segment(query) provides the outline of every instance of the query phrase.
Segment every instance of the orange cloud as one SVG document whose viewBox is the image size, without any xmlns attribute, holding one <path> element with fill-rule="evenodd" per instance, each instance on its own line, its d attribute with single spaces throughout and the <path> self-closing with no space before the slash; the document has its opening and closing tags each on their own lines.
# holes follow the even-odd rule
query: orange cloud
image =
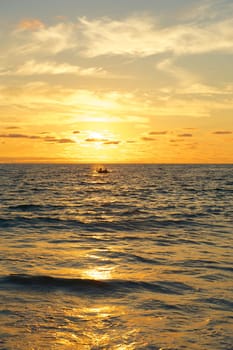
<svg viewBox="0 0 233 350">
<path fill-rule="evenodd" d="M 156 140 L 152 137 L 144 136 L 141 138 L 143 141 L 154 141 Z"/>
<path fill-rule="evenodd" d="M 34 135 L 30 135 L 15 133 L 11 133 L 13 134 L 0 134 L 0 138 L 21 138 L 36 139 L 40 139 L 40 136 Z"/>
<path fill-rule="evenodd" d="M 167 131 L 152 131 L 148 133 L 151 135 L 166 135 L 167 133 Z"/>
<path fill-rule="evenodd" d="M 24 30 L 34 30 L 41 29 L 45 27 L 44 23 L 37 19 L 24 19 L 19 23 L 18 28 Z"/>
<path fill-rule="evenodd" d="M 60 138 L 62 139 L 57 139 L 57 142 L 60 143 L 75 143 L 75 141 L 71 139 L 67 138 Z"/>
<path fill-rule="evenodd" d="M 112 140 L 112 142 L 110 139 L 109 141 L 105 141 L 104 144 L 107 145 L 117 145 L 121 142 L 120 141 L 116 141 Z"/>
<path fill-rule="evenodd" d="M 44 138 L 44 141 L 48 142 L 65 143 L 75 143 L 75 141 L 69 138 L 57 138 L 52 136 L 48 136 Z"/>
<path fill-rule="evenodd" d="M 19 129 L 19 127 L 17 126 L 10 126 L 6 127 L 6 129 Z"/>
<path fill-rule="evenodd" d="M 233 134 L 231 133 L 233 132 L 229 131 L 220 130 L 218 131 L 213 132 L 213 134 L 220 135 L 224 135 Z"/>
<path fill-rule="evenodd" d="M 85 141 L 88 142 L 106 142 L 109 140 L 102 138 L 104 139 L 96 138 L 86 138 Z"/>
<path fill-rule="evenodd" d="M 179 134 L 178 137 L 190 137 L 194 136 L 190 133 L 186 133 L 182 134 Z"/>
</svg>

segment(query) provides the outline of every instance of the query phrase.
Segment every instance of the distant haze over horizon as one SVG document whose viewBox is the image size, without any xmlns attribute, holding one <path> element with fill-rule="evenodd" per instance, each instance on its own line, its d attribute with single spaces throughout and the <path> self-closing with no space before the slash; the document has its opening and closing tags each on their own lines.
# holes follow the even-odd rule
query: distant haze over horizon
<svg viewBox="0 0 233 350">
<path fill-rule="evenodd" d="M 50 0 L 44 3 L 33 0 L 1 2 L 0 24 L 2 29 L 0 63 L 0 163 L 50 163 L 105 164 L 110 163 L 167 164 L 233 164 L 233 159 L 233 4 L 231 0 L 187 0 L 139 1 L 85 0 Z"/>
<path fill-rule="evenodd" d="M 201 165 L 205 166 L 212 165 L 219 165 L 219 166 L 223 165 L 229 166 L 233 165 L 233 163 L 232 162 L 226 163 L 220 163 L 222 162 L 216 163 L 217 162 L 209 163 L 203 163 L 199 162 L 193 163 L 181 163 L 183 162 L 177 163 L 179 162 L 169 163 L 141 162 L 105 162 L 78 162 L 72 159 L 35 159 L 37 158 L 29 159 L 19 159 L 21 158 L 14 159 L 8 158 L 10 159 L 6 159 L 2 158 L 0 162 L 0 165 L 19 165 L 23 164 L 28 165 L 66 165 L 95 166 L 99 166 L 130 165 L 149 165 L 153 166 L 180 165 L 185 165 L 189 166 Z"/>
</svg>

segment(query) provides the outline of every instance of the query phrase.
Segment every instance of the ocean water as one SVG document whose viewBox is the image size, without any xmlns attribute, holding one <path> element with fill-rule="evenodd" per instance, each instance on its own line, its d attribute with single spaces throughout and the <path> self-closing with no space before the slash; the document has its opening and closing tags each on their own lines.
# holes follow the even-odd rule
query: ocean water
<svg viewBox="0 0 233 350">
<path fill-rule="evenodd" d="M 83 349 L 88 350 L 110 349 L 121 350 L 151 349 L 158 350 L 233 350 L 233 222 L 232 217 L 233 165 L 109 165 L 110 174 L 98 174 L 92 165 L 10 165 L 0 165 L 0 349 L 9 350 Z"/>
</svg>

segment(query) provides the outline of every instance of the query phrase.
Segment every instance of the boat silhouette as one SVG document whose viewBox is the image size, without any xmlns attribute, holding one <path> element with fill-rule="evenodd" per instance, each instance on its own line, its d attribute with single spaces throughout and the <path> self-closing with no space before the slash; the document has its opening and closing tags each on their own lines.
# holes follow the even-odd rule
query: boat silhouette
<svg viewBox="0 0 233 350">
<path fill-rule="evenodd" d="M 96 172 L 102 174 L 103 173 L 104 174 L 109 173 L 109 170 L 106 168 L 99 168 L 95 171 L 98 171 Z"/>
</svg>

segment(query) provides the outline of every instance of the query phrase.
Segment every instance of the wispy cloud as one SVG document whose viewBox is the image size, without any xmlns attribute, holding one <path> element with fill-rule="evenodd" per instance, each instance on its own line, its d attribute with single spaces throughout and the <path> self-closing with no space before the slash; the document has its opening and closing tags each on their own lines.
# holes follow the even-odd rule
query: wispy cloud
<svg viewBox="0 0 233 350">
<path fill-rule="evenodd" d="M 83 68 L 65 63 L 61 64 L 54 62 L 38 62 L 34 60 L 31 60 L 26 62 L 21 66 L 15 69 L 11 69 L 4 71 L 0 71 L 0 75 L 17 75 L 21 76 L 38 75 L 49 75 L 70 74 L 80 76 L 105 77 L 109 74 L 102 68 L 100 67 L 95 67 Z"/>
<path fill-rule="evenodd" d="M 121 141 L 117 140 L 110 139 L 106 138 L 96 137 L 89 137 L 85 139 L 86 142 L 93 143 L 99 143 L 103 145 L 117 145 L 121 143 Z"/>
<path fill-rule="evenodd" d="M 31 135 L 16 133 L 11 133 L 7 134 L 0 134 L 0 138 L 18 138 L 33 139 L 39 139 L 42 137 L 35 135 Z"/>
<path fill-rule="evenodd" d="M 220 135 L 227 135 L 232 134 L 232 131 L 228 131 L 221 130 L 213 132 L 213 134 Z"/>
<path fill-rule="evenodd" d="M 182 133 L 184 134 L 179 134 L 176 136 L 181 137 L 191 137 L 194 135 L 190 133 Z"/>
<path fill-rule="evenodd" d="M 0 138 L 20 139 L 41 140 L 46 142 L 63 143 L 75 143 L 75 141 L 69 138 L 59 138 L 51 136 L 46 136 L 32 135 L 17 133 L 10 133 L 8 134 L 0 134 Z"/>
<path fill-rule="evenodd" d="M 167 133 L 167 131 L 153 131 L 149 132 L 149 135 L 166 135 Z"/>
<path fill-rule="evenodd" d="M 31 19 L 27 18 L 29 19 L 24 19 L 19 22 L 17 29 L 20 30 L 30 30 L 32 31 L 44 28 L 45 26 L 45 24 L 41 21 L 39 19 L 33 18 L 35 19 Z"/>
<path fill-rule="evenodd" d="M 104 144 L 105 145 L 116 145 L 120 144 L 120 141 L 116 140 L 107 140 L 109 141 L 105 141 Z"/>
<path fill-rule="evenodd" d="M 198 130 L 198 128 L 190 127 L 187 127 L 182 129 L 186 130 Z"/>
<path fill-rule="evenodd" d="M 10 130 L 16 129 L 20 129 L 20 127 L 16 126 L 8 126 L 4 128 Z"/>
<path fill-rule="evenodd" d="M 193 22 L 180 24 L 167 27 L 162 27 L 157 24 L 157 21 L 151 18 L 140 16 L 142 17 L 132 17 L 117 21 L 110 18 L 101 18 L 97 20 L 90 20 L 86 18 L 79 19 L 83 36 L 86 38 L 86 47 L 83 52 L 88 56 L 93 57 L 101 55 L 130 55 L 143 57 L 167 52 L 171 52 L 176 55 L 182 55 L 211 52 L 214 51 L 233 51 L 232 42 L 232 35 L 233 21 L 230 17 L 214 23 L 210 22 L 200 24 Z"/>
<path fill-rule="evenodd" d="M 136 140 L 127 140 L 126 143 L 131 144 L 137 143 L 136 142 Z"/>
<path fill-rule="evenodd" d="M 223 18 L 230 15 L 228 14 L 233 12 L 233 4 L 230 2 L 225 1 L 227 0 L 202 0 L 201 2 L 197 1 L 196 1 L 189 6 L 186 6 L 181 13 L 180 17 L 178 18 L 184 21 L 198 21 L 199 23 L 205 21 L 213 21 L 217 19 L 218 18 Z"/>
<path fill-rule="evenodd" d="M 17 50 L 19 54 L 26 54 L 36 52 L 57 54 L 71 49 L 76 50 L 76 54 L 92 57 L 107 55 L 128 55 L 138 57 L 143 57 L 165 53 L 176 55 L 198 54 L 218 51 L 229 52 L 233 52 L 232 38 L 233 34 L 233 21 L 231 11 L 232 7 L 229 7 L 229 12 L 225 11 L 225 16 L 220 18 L 214 17 L 205 21 L 200 21 L 197 16 L 186 21 L 165 26 L 162 22 L 159 17 L 150 17 L 143 14 L 136 16 L 131 16 L 117 20 L 109 17 L 103 17 L 91 19 L 86 17 L 79 17 L 76 22 L 69 22 L 65 21 L 54 25 L 46 26 L 38 19 L 27 19 L 20 22 L 14 36 L 20 39 L 21 43 Z M 215 1 L 211 6 L 210 2 L 204 6 L 204 11 L 208 6 L 208 11 L 216 11 L 217 6 Z M 203 12 L 201 6 L 199 11 Z"/>
<path fill-rule="evenodd" d="M 75 143 L 75 141 L 69 138 L 59 138 L 61 139 L 57 139 L 56 142 L 61 143 Z"/>
<path fill-rule="evenodd" d="M 182 139 L 170 139 L 169 141 L 172 143 L 178 143 L 183 142 L 186 140 Z"/>
<path fill-rule="evenodd" d="M 14 89 L 0 86 L 0 99 L 1 105 L 7 113 L 12 115 L 18 113 L 18 117 L 24 124 L 28 115 L 35 112 L 41 117 L 34 121 L 35 125 L 46 121 L 50 118 L 51 124 L 57 124 L 57 117 L 61 122 L 68 123 L 89 122 L 134 124 L 137 127 L 143 128 L 149 126 L 151 121 L 157 116 L 167 116 L 206 117 L 210 115 L 210 108 L 230 108 L 231 105 L 228 99 L 228 104 L 215 101 L 208 103 L 201 102 L 196 99 L 189 100 L 173 97 L 169 99 L 169 103 L 160 101 L 154 92 L 148 96 L 146 101 L 142 98 L 142 94 L 140 90 L 129 93 L 120 91 L 104 90 L 94 90 L 67 88 L 58 84 L 51 85 L 45 82 L 37 81 L 20 86 Z M 7 125 L 16 121 L 15 116 L 9 119 L 6 115 L 6 121 Z"/>
<path fill-rule="evenodd" d="M 70 143 L 76 143 L 75 141 L 69 138 L 59 138 L 51 136 L 47 136 L 42 139 L 47 142 L 58 143 L 63 143 L 61 144 Z"/>
<path fill-rule="evenodd" d="M 146 141 L 155 141 L 155 138 L 147 136 L 143 136 L 142 135 L 141 140 Z"/>
<path fill-rule="evenodd" d="M 57 140 L 58 139 L 53 136 L 46 136 L 45 138 L 44 136 L 44 141 L 49 142 L 56 142 Z"/>
<path fill-rule="evenodd" d="M 37 30 L 24 30 L 29 28 L 25 28 L 18 26 L 14 33 L 14 37 L 20 42 L 14 51 L 20 55 L 27 55 L 31 53 L 40 52 L 40 54 L 45 53 L 51 53 L 56 54 L 73 48 L 77 48 L 77 42 L 75 26 L 71 23 L 60 23 L 54 26 L 44 27 L 46 26 L 38 26 Z"/>
<path fill-rule="evenodd" d="M 104 138 L 86 138 L 85 141 L 88 142 L 107 142 L 108 140 Z"/>
</svg>

